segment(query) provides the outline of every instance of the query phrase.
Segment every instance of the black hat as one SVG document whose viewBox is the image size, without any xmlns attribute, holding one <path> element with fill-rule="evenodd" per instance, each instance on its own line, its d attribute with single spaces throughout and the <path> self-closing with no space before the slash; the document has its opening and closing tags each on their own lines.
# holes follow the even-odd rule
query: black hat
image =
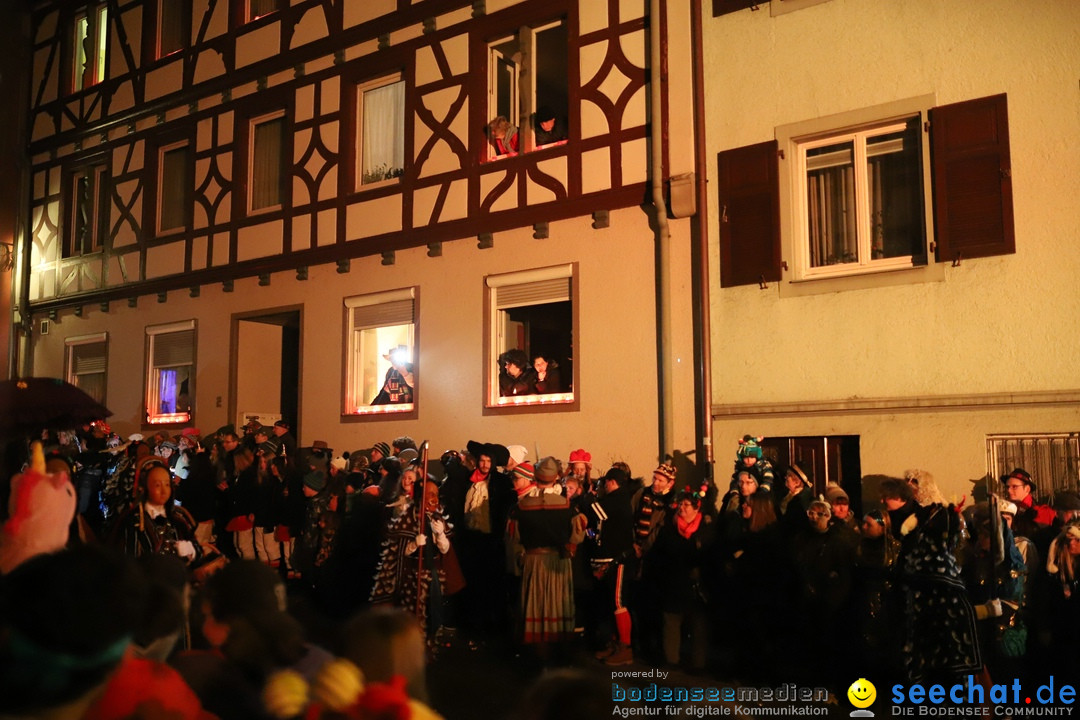
<svg viewBox="0 0 1080 720">
<path fill-rule="evenodd" d="M 1053 503 L 1053 509 L 1063 511 L 1073 511 L 1080 510 L 1080 494 L 1074 491 L 1066 490 L 1055 492 Z"/>
<path fill-rule="evenodd" d="M 1019 479 L 1031 488 L 1032 492 L 1036 490 L 1036 485 L 1033 480 L 1031 475 L 1025 470 L 1021 468 L 1015 468 L 1012 472 L 1005 476 L 1002 476 L 1001 481 L 1002 485 L 1007 484 L 1008 479 Z"/>
<path fill-rule="evenodd" d="M 290 425 L 287 421 L 283 420 L 279 420 L 274 423 L 274 427 L 280 427 L 286 430 L 290 430 Z"/>
<path fill-rule="evenodd" d="M 481 443 L 476 441 L 470 440 L 467 445 L 467 450 L 472 456 L 478 460 L 481 455 L 485 455 L 491 458 L 493 465 L 505 467 L 510 458 L 509 451 L 505 446 L 494 443 Z"/>
<path fill-rule="evenodd" d="M 612 467 L 602 476 L 602 481 L 612 480 L 621 488 L 627 483 L 629 479 L 625 471 L 617 467 Z"/>
</svg>

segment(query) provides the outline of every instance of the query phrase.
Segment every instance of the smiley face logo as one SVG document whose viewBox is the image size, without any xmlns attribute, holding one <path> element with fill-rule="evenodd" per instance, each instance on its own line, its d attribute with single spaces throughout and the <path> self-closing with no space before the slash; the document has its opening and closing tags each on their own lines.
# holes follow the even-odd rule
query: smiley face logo
<svg viewBox="0 0 1080 720">
<path fill-rule="evenodd" d="M 853 683 L 849 688 L 847 694 L 849 700 L 854 707 L 859 708 L 866 708 L 873 704 L 876 698 L 876 688 L 872 683 L 864 678 L 860 678 Z"/>
</svg>

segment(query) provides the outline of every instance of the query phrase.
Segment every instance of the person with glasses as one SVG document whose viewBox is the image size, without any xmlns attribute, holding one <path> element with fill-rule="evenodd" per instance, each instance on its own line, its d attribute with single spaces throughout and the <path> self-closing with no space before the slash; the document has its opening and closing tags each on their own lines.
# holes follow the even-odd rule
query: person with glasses
<svg viewBox="0 0 1080 720">
<path fill-rule="evenodd" d="M 1007 499 L 1016 505 L 1017 511 L 1012 523 L 1014 534 L 1030 538 L 1034 537 L 1040 527 L 1049 527 L 1057 517 L 1055 511 L 1048 505 L 1037 503 L 1035 495 L 1036 485 L 1029 472 L 1017 467 L 1008 475 L 1001 478 Z"/>
</svg>

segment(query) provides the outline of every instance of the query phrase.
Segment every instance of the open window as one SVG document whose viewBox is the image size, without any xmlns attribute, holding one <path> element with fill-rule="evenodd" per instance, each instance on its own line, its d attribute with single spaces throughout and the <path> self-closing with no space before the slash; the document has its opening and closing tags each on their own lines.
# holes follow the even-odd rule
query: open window
<svg viewBox="0 0 1080 720">
<path fill-rule="evenodd" d="M 362 416 L 413 412 L 416 406 L 418 376 L 415 321 L 416 287 L 344 298 L 346 337 L 345 387 L 343 415 Z"/>
<path fill-rule="evenodd" d="M 105 162 L 92 162 L 75 167 L 68 171 L 64 180 L 65 216 L 66 227 L 62 248 L 63 258 L 76 257 L 102 251 L 106 233 L 108 172 Z"/>
<path fill-rule="evenodd" d="M 98 84 L 105 79 L 107 38 L 108 34 L 108 12 L 106 3 L 97 3 L 78 10 L 74 17 L 74 28 L 72 40 L 72 76 L 71 89 L 76 92 Z"/>
<path fill-rule="evenodd" d="M 92 334 L 65 339 L 65 380 L 77 387 L 98 402 L 104 405 L 106 397 L 107 365 L 107 332 Z"/>
<path fill-rule="evenodd" d="M 194 319 L 173 323 L 147 327 L 146 420 L 148 424 L 177 424 L 191 421 L 195 392 L 195 371 L 196 324 Z"/>
<path fill-rule="evenodd" d="M 286 140 L 285 135 L 286 126 L 284 110 L 253 118 L 250 122 L 248 149 L 248 208 L 251 213 L 271 211 L 280 208 L 283 204 L 284 195 L 285 157 Z"/>
<path fill-rule="evenodd" d="M 497 407 L 573 403 L 575 399 L 574 344 L 576 315 L 574 311 L 575 281 L 574 264 L 490 276 L 486 278 L 488 300 L 487 407 Z"/>
<path fill-rule="evenodd" d="M 503 157 L 549 145 L 561 144 L 567 140 L 566 123 L 568 108 L 568 35 L 566 19 L 561 19 L 534 26 L 523 26 L 513 32 L 488 43 L 488 159 Z"/>
<path fill-rule="evenodd" d="M 357 135 L 358 141 L 357 188 L 368 187 L 399 180 L 404 173 L 405 159 L 405 82 L 399 73 L 370 81 L 357 86 Z"/>
</svg>

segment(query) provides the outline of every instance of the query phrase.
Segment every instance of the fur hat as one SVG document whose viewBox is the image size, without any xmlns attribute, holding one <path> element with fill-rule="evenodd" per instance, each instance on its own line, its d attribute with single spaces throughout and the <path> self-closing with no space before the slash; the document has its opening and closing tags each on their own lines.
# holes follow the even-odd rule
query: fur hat
<svg viewBox="0 0 1080 720">
<path fill-rule="evenodd" d="M 672 482 L 675 482 L 676 478 L 676 468 L 668 462 L 663 462 L 653 471 L 653 475 L 659 475 L 666 478 Z"/>
<path fill-rule="evenodd" d="M 755 437 L 748 434 L 739 440 L 739 446 L 737 452 L 737 458 L 753 456 L 759 459 L 763 458 L 763 452 L 759 443 L 765 439 L 761 436 Z"/>
<path fill-rule="evenodd" d="M 830 484 L 825 491 L 825 499 L 830 505 L 834 505 L 839 501 L 849 503 L 850 501 L 848 494 L 838 485 Z"/>
</svg>

